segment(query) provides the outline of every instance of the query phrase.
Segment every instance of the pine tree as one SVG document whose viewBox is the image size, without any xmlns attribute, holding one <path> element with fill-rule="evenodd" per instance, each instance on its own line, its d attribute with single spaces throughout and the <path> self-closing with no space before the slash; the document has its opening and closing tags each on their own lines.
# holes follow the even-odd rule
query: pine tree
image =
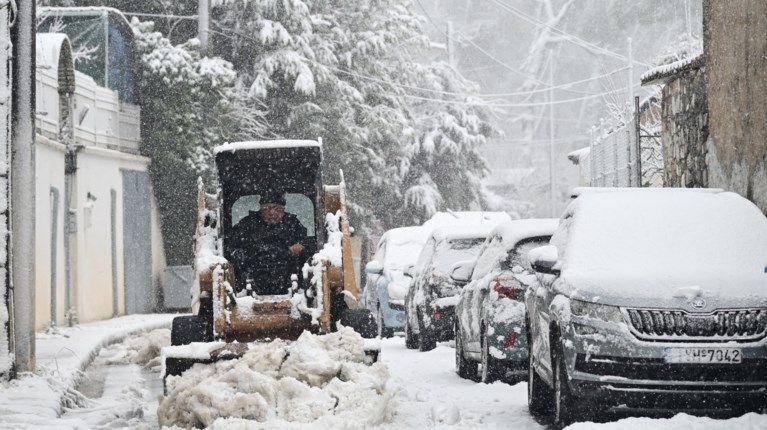
<svg viewBox="0 0 767 430">
<path fill-rule="evenodd" d="M 325 143 L 326 171 L 332 175 L 342 168 L 350 191 L 352 207 L 367 226 L 380 230 L 407 222 L 419 223 L 446 204 L 453 209 L 480 208 L 483 203 L 479 183 L 487 168 L 476 150 L 493 130 L 483 119 L 481 110 L 447 93 L 454 92 L 458 94 L 475 90 L 473 86 L 444 64 L 421 64 L 415 60 L 429 44 L 421 29 L 421 19 L 409 10 L 407 0 L 378 0 L 313 2 L 298 0 L 236 0 L 222 4 L 214 10 L 214 48 L 237 68 L 239 81 L 267 106 L 270 131 L 282 138 L 322 138 Z"/>
</svg>

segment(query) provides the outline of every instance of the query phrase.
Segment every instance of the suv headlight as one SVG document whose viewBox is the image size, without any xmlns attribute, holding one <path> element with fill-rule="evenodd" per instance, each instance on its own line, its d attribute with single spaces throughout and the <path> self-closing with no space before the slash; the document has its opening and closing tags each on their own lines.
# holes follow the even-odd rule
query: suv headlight
<svg viewBox="0 0 767 430">
<path fill-rule="evenodd" d="M 623 317 L 618 307 L 594 303 L 578 300 L 571 300 L 570 306 L 572 314 L 576 316 L 610 322 L 618 323 L 623 322 Z"/>
</svg>

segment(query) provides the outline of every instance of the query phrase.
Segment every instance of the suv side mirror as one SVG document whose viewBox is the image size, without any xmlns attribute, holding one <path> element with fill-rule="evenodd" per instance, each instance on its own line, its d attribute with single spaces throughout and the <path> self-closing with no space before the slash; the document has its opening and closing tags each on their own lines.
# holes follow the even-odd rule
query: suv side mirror
<svg viewBox="0 0 767 430">
<path fill-rule="evenodd" d="M 539 273 L 546 274 L 559 275 L 560 271 L 557 266 L 558 258 L 558 251 L 556 246 L 550 245 L 538 247 L 529 251 L 527 255 L 528 260 L 535 271 Z"/>
<path fill-rule="evenodd" d="M 405 267 L 404 272 L 405 275 L 411 277 L 409 278 L 413 278 L 415 277 L 414 268 L 415 265 L 414 264 L 410 264 Z"/>
<path fill-rule="evenodd" d="M 369 274 L 379 275 L 383 273 L 383 266 L 380 262 L 376 260 L 373 260 L 368 262 L 365 266 L 365 271 L 368 275 Z"/>
<path fill-rule="evenodd" d="M 460 261 L 454 264 L 451 270 L 450 275 L 451 279 L 455 282 L 459 284 L 465 284 L 470 280 L 474 266 L 474 260 L 463 260 L 465 261 Z"/>
</svg>

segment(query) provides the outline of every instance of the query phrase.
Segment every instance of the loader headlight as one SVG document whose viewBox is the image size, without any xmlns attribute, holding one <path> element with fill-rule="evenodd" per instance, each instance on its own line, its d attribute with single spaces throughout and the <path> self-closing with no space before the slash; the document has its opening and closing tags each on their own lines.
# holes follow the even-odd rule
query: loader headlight
<svg viewBox="0 0 767 430">
<path fill-rule="evenodd" d="M 618 307 L 594 303 L 578 300 L 571 300 L 570 306 L 572 315 L 609 322 L 614 322 L 619 323 L 623 321 L 623 318 Z"/>
</svg>

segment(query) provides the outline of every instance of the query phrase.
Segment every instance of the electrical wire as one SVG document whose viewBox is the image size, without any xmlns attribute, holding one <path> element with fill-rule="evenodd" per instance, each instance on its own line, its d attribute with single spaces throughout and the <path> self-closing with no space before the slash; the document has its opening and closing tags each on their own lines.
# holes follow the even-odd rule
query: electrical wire
<svg viewBox="0 0 767 430">
<path fill-rule="evenodd" d="M 534 25 L 539 28 L 546 28 L 565 38 L 565 40 L 577 45 L 592 52 L 601 54 L 610 57 L 624 61 L 628 61 L 627 57 L 587 41 L 548 24 L 528 15 L 516 8 L 506 4 L 498 0 L 490 0 L 505 10 Z M 648 67 L 648 64 L 634 60 L 634 63 Z"/>
<path fill-rule="evenodd" d="M 463 101 L 452 101 L 448 100 L 434 99 L 407 94 L 400 94 L 400 96 L 409 98 L 448 104 L 454 104 L 478 106 L 494 107 L 498 108 L 502 107 L 521 108 L 535 107 L 556 105 L 565 104 L 593 99 L 625 91 L 629 88 L 625 87 L 619 89 L 608 91 L 601 93 L 583 97 L 543 102 L 525 103 L 495 103 Z M 641 88 L 641 85 L 635 85 L 634 88 Z"/>
</svg>

